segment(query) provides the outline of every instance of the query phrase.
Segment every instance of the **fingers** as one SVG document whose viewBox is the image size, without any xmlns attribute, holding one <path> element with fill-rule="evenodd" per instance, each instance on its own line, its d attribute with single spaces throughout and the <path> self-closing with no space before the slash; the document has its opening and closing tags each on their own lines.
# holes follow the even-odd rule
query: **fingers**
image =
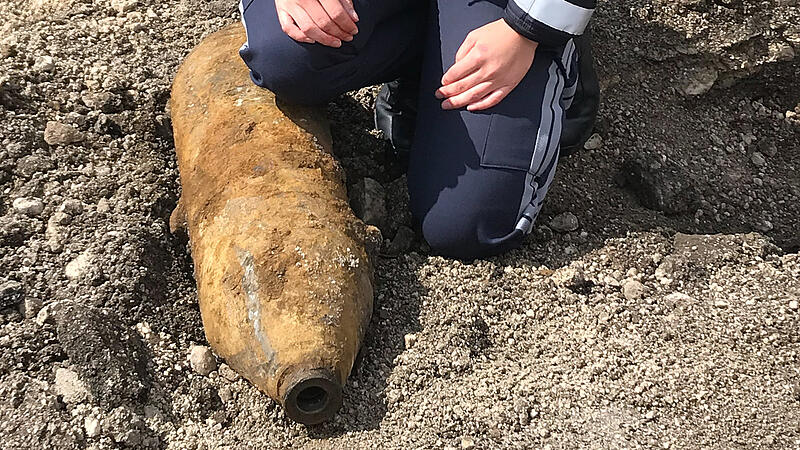
<svg viewBox="0 0 800 450">
<path fill-rule="evenodd" d="M 304 35 L 310 38 L 314 41 L 327 46 L 338 48 L 342 45 L 341 40 L 335 36 L 329 34 L 322 30 L 310 16 L 301 7 L 294 7 L 289 12 L 297 25 Z"/>
<path fill-rule="evenodd" d="M 341 41 L 352 41 L 353 37 L 352 35 L 338 26 L 331 18 L 318 0 L 312 0 L 305 2 L 304 9 L 307 14 L 313 21 L 316 25 L 316 27 L 326 34 L 332 36 Z"/>
<path fill-rule="evenodd" d="M 442 99 L 454 96 L 463 93 L 476 85 L 485 79 L 484 75 L 478 70 L 461 79 L 439 88 L 435 93 L 436 98 Z"/>
<path fill-rule="evenodd" d="M 447 85 L 463 78 L 480 68 L 480 63 L 478 59 L 469 54 L 455 63 L 443 76 L 441 80 L 443 86 Z"/>
<path fill-rule="evenodd" d="M 355 10 L 354 5 L 352 0 L 341 0 L 341 4 L 347 12 L 348 14 L 354 22 L 358 22 L 359 21 L 359 17 Z"/>
<path fill-rule="evenodd" d="M 346 33 L 348 38 L 349 36 L 352 41 L 352 36 L 358 33 L 358 29 L 353 18 L 352 17 L 345 8 L 340 0 L 320 0 L 321 4 L 328 16 L 338 27 L 340 29 Z M 344 36 L 343 40 L 347 40 Z"/>
<path fill-rule="evenodd" d="M 321 44 L 336 48 L 341 47 L 342 41 L 349 42 L 353 40 L 353 36 L 358 33 L 358 28 L 355 23 L 358 19 L 351 0 L 313 0 L 285 1 L 277 0 L 276 5 L 279 21 L 284 32 L 293 39 L 299 42 L 310 43 L 317 42 Z"/>
<path fill-rule="evenodd" d="M 482 99 L 467 106 L 467 111 L 478 111 L 487 109 L 495 106 L 498 104 L 507 96 L 508 92 L 502 89 L 498 89 Z"/>
<path fill-rule="evenodd" d="M 462 108 L 479 101 L 488 95 L 492 92 L 492 82 L 481 82 L 467 91 L 452 97 L 442 102 L 442 108 L 446 110 Z"/>
<path fill-rule="evenodd" d="M 456 55 L 455 60 L 457 62 L 464 58 L 473 47 L 475 42 L 473 38 L 471 33 L 467 35 L 465 40 L 459 48 Z"/>
<path fill-rule="evenodd" d="M 289 13 L 283 10 L 277 10 L 278 17 L 282 30 L 290 37 L 298 42 L 313 43 L 314 40 L 305 35 L 296 24 Z"/>
</svg>

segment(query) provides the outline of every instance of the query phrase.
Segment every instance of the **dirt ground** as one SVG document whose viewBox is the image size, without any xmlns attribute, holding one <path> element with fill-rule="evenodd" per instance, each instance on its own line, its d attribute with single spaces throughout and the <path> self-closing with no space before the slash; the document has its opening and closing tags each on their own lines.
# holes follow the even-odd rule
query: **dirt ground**
<svg viewBox="0 0 800 450">
<path fill-rule="evenodd" d="M 364 176 L 374 179 L 389 211 L 383 229 L 388 254 L 377 261 L 376 309 L 360 363 L 346 386 L 344 406 L 334 421 L 313 428 L 291 423 L 277 406 L 220 361 L 208 375 L 201 375 L 188 359 L 193 345 L 205 345 L 185 236 L 170 234 L 166 223 L 180 193 L 167 104 L 171 79 L 180 61 L 202 37 L 239 18 L 235 3 L 225 0 L 0 0 L 0 301 L 0 448 L 301 448 L 306 449 L 365 448 L 800 448 L 800 83 L 800 8 L 795 1 L 622 0 L 601 2 L 593 27 L 604 101 L 591 148 L 562 161 L 537 228 L 522 248 L 500 257 L 468 263 L 432 256 L 420 238 L 407 239 L 408 214 L 400 169 L 385 161 L 386 145 L 371 127 L 372 87 L 341 97 L 329 106 L 337 154 L 356 193 Z"/>
</svg>

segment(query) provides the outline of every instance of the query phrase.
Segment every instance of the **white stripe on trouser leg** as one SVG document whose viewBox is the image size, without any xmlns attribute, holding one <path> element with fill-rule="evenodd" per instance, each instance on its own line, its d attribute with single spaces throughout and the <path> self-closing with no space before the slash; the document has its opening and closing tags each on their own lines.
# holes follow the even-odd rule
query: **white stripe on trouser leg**
<svg viewBox="0 0 800 450">
<path fill-rule="evenodd" d="M 548 71 L 548 79 L 543 97 L 539 128 L 534 149 L 534 153 L 526 179 L 519 212 L 519 219 L 515 228 L 521 231 L 525 234 L 529 234 L 538 215 L 543 201 L 555 174 L 555 160 L 558 156 L 563 116 L 561 101 L 564 87 L 562 83 L 564 75 L 559 72 L 557 64 L 554 60 Z M 568 61 L 562 67 L 568 65 L 575 45 L 570 41 L 562 55 L 562 61 Z"/>
<path fill-rule="evenodd" d="M 565 68 L 565 71 L 568 75 L 570 72 L 572 61 L 572 54 L 575 50 L 575 44 L 574 39 L 570 39 L 565 45 L 564 50 L 562 54 L 562 64 Z"/>
<path fill-rule="evenodd" d="M 538 168 L 535 172 L 535 178 L 539 187 L 535 192 L 535 196 L 527 206 L 524 214 L 535 219 L 539 213 L 545 197 L 553 180 L 555 174 L 558 156 L 560 151 L 560 139 L 562 131 L 564 110 L 561 103 L 565 96 L 562 88 L 560 94 L 557 86 L 555 94 L 559 96 L 559 102 L 552 102 L 552 112 L 555 118 L 552 130 L 552 134 L 553 138 L 548 146 L 547 159 Z M 562 56 L 562 61 L 568 61 L 564 68 L 572 68 L 571 60 L 576 48 L 572 40 L 564 49 Z M 565 77 L 564 82 L 566 84 L 569 73 L 566 69 L 562 75 Z"/>
<path fill-rule="evenodd" d="M 553 142 L 556 138 L 554 127 L 557 120 L 554 109 L 555 100 L 558 94 L 561 79 L 556 62 L 552 62 L 548 70 L 548 80 L 546 84 L 541 108 L 540 123 L 534 148 L 533 156 L 526 176 L 525 187 L 522 197 L 518 215 L 519 219 L 516 228 L 521 230 L 525 234 L 529 234 L 536 217 L 535 210 L 532 215 L 529 207 L 537 192 L 540 188 L 536 180 L 538 170 L 546 159 Z"/>
<path fill-rule="evenodd" d="M 552 125 L 552 119 L 551 110 L 549 106 L 555 94 L 555 89 L 557 82 L 557 70 L 556 63 L 553 61 L 548 69 L 548 76 L 541 107 L 540 118 L 531 164 L 526 176 L 525 185 L 517 217 L 520 217 L 519 221 L 516 228 L 525 231 L 528 227 L 530 221 L 525 219 L 522 215 L 525 208 L 535 194 L 536 187 L 534 180 L 534 169 L 543 159 Z"/>
<path fill-rule="evenodd" d="M 567 45 L 570 47 L 569 51 L 564 53 L 566 59 L 563 59 L 567 80 L 567 86 L 565 87 L 561 97 L 562 100 L 561 105 L 563 109 L 569 108 L 571 104 L 578 87 L 579 75 L 578 73 L 573 73 L 573 69 L 577 72 L 575 61 L 576 48 L 573 40 L 571 39 Z"/>
</svg>

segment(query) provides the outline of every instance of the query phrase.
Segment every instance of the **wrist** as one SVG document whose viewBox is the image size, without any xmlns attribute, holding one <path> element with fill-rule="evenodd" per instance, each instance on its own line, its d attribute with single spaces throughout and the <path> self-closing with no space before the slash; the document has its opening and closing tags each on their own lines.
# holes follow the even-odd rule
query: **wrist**
<svg viewBox="0 0 800 450">
<path fill-rule="evenodd" d="M 501 19 L 500 18 L 499 22 L 503 23 L 505 28 L 507 28 L 509 35 L 513 36 L 516 41 L 522 46 L 534 50 L 538 47 L 539 43 L 529 38 L 517 30 L 509 24 L 507 20 Z"/>
</svg>

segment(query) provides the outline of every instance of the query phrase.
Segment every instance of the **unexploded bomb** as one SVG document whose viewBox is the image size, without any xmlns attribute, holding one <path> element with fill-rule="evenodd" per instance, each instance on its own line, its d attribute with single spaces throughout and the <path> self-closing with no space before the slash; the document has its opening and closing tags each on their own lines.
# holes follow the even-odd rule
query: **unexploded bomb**
<svg viewBox="0 0 800 450">
<path fill-rule="evenodd" d="M 371 315 L 373 296 L 372 264 L 365 248 L 366 226 L 354 216 L 348 204 L 343 172 L 330 153 L 330 138 L 324 117 L 313 109 L 281 105 L 271 92 L 253 85 L 236 51 L 246 38 L 240 26 L 231 26 L 206 38 L 195 48 L 180 67 L 174 81 L 170 106 L 183 195 L 170 224 L 188 230 L 204 331 L 213 350 L 233 368 L 283 406 L 289 418 L 311 425 L 331 418 L 341 405 L 342 387 L 351 370 Z"/>
</svg>

